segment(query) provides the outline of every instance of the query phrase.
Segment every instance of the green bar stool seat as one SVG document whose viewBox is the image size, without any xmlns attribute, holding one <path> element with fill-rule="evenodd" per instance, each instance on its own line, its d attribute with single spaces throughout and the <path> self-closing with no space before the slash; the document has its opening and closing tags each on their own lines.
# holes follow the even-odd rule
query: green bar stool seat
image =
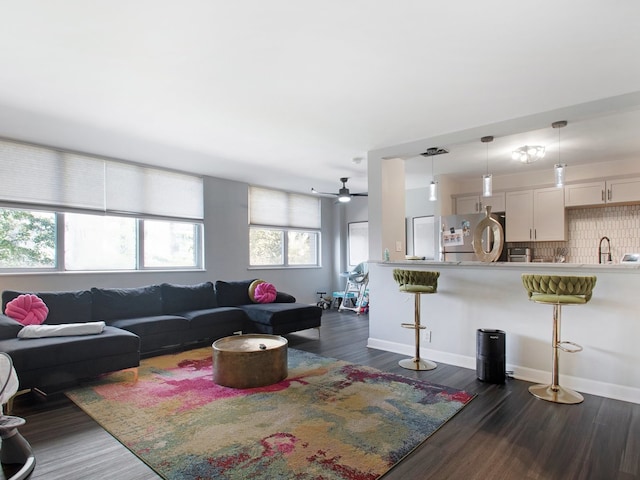
<svg viewBox="0 0 640 480">
<path fill-rule="evenodd" d="M 575 391 L 559 386 L 559 350 L 569 353 L 576 353 L 582 351 L 582 347 L 574 342 L 561 341 L 561 306 L 566 305 L 580 305 L 585 304 L 592 298 L 592 291 L 596 283 L 596 276 L 566 276 L 523 274 L 522 281 L 530 300 L 534 302 L 553 306 L 552 362 L 552 383 L 548 385 L 544 384 L 531 386 L 529 390 L 535 397 L 552 402 L 566 404 L 577 404 L 583 401 L 582 395 Z"/>
<path fill-rule="evenodd" d="M 422 294 L 433 294 L 437 292 L 437 283 L 440 272 L 393 269 L 393 278 L 399 285 L 399 291 L 414 294 L 414 323 L 401 323 L 402 327 L 415 330 L 415 357 L 411 359 L 404 359 L 399 362 L 400 367 L 412 370 L 431 370 L 437 367 L 436 363 L 426 360 L 420 359 L 420 331 L 427 327 L 421 325 L 420 314 L 420 298 Z"/>
</svg>

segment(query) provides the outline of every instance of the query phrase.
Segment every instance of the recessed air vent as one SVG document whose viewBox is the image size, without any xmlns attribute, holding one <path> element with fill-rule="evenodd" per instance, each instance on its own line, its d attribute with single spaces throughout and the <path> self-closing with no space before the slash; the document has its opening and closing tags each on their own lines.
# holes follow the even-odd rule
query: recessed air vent
<svg viewBox="0 0 640 480">
<path fill-rule="evenodd" d="M 450 153 L 447 149 L 440 147 L 430 147 L 424 152 L 419 155 L 421 155 L 427 157 Z"/>
</svg>

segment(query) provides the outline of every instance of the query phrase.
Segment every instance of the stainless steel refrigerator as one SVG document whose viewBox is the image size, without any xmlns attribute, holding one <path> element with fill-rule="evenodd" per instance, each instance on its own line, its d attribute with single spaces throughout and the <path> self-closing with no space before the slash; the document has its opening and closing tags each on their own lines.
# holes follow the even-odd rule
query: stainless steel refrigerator
<svg viewBox="0 0 640 480">
<path fill-rule="evenodd" d="M 439 247 L 440 257 L 442 261 L 480 261 L 476 255 L 472 244 L 475 228 L 485 216 L 484 212 L 471 214 L 444 216 L 440 217 L 439 230 Z M 490 251 L 493 246 L 492 242 L 493 238 L 488 233 L 482 236 L 483 250 Z M 504 213 L 497 212 L 490 215 L 502 225 L 504 231 L 505 220 Z M 506 261 L 506 248 L 504 248 L 501 256 L 497 261 Z"/>
</svg>

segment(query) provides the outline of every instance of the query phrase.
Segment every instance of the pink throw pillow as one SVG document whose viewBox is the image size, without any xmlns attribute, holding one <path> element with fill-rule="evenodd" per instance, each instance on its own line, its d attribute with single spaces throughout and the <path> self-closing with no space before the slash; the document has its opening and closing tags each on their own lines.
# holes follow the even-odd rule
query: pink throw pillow
<svg viewBox="0 0 640 480">
<path fill-rule="evenodd" d="M 5 315 L 6 315 L 24 325 L 40 325 L 46 320 L 49 310 L 43 301 L 38 296 L 31 294 L 22 294 L 6 304 L 5 311 Z"/>
<path fill-rule="evenodd" d="M 254 295 L 255 299 L 258 303 L 272 303 L 276 299 L 277 293 L 275 286 L 269 283 L 263 282 L 256 286 Z"/>
</svg>

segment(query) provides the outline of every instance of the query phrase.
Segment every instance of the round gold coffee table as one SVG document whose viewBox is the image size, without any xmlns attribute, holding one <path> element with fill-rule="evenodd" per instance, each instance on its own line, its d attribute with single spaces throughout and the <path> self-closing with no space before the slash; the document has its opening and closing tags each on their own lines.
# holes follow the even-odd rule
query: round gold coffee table
<svg viewBox="0 0 640 480">
<path fill-rule="evenodd" d="M 276 383 L 286 378 L 288 374 L 288 358 L 287 354 L 288 342 L 284 337 L 264 334 L 246 334 L 227 337 L 217 340 L 212 344 L 213 352 L 213 381 L 217 384 L 228 387 L 241 389 L 261 387 Z"/>
</svg>

